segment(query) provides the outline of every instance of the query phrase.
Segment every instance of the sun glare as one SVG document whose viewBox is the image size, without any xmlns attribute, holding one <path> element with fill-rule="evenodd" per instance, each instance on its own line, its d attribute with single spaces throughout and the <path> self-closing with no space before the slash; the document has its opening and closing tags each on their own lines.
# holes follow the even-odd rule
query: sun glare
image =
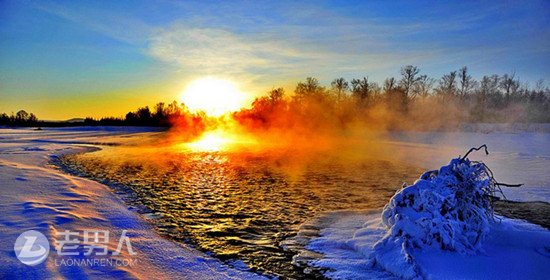
<svg viewBox="0 0 550 280">
<path fill-rule="evenodd" d="M 203 134 L 199 139 L 193 142 L 181 144 L 186 148 L 196 152 L 211 152 L 224 151 L 229 150 L 237 146 L 242 146 L 244 145 L 249 147 L 253 145 L 257 144 L 256 140 L 249 136 L 226 130 L 220 129 L 215 129 L 217 130 L 208 131 Z"/>
<path fill-rule="evenodd" d="M 207 132 L 198 140 L 194 142 L 186 144 L 188 147 L 195 151 L 219 151 L 223 149 L 232 142 L 230 138 L 221 131 L 210 131 L 212 132 Z"/>
<path fill-rule="evenodd" d="M 193 81 L 183 92 L 181 99 L 184 104 L 192 111 L 203 111 L 210 116 L 220 116 L 240 109 L 248 105 L 249 98 L 246 93 L 241 92 L 233 82 L 227 80 L 209 77 Z"/>
</svg>

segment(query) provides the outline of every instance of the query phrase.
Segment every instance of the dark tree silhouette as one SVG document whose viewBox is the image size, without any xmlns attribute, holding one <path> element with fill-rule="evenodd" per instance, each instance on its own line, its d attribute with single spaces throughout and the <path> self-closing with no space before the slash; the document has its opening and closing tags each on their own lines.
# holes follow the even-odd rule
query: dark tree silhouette
<svg viewBox="0 0 550 280">
<path fill-rule="evenodd" d="M 367 104 L 374 93 L 377 86 L 375 83 L 369 82 L 368 77 L 364 77 L 361 79 L 353 79 L 351 83 L 352 85 L 352 94 L 358 104 L 358 105 L 363 106 L 367 105 Z"/>
<path fill-rule="evenodd" d="M 418 80 L 415 84 L 413 88 L 413 95 L 414 97 L 419 96 L 423 98 L 425 98 L 429 96 L 435 82 L 435 80 L 431 78 L 430 78 L 426 75 L 421 75 Z"/>
<path fill-rule="evenodd" d="M 282 88 L 275 88 L 277 89 L 272 89 L 268 94 L 271 101 L 273 103 L 281 102 L 283 100 L 284 96 L 284 89 Z"/>
<path fill-rule="evenodd" d="M 457 88 L 457 72 L 455 71 L 451 71 L 450 73 L 443 75 L 439 82 L 439 85 L 437 89 L 436 88 L 437 93 L 441 96 L 446 100 L 452 98 L 456 96 Z"/>
<path fill-rule="evenodd" d="M 468 67 L 463 67 L 457 71 L 452 71 L 435 80 L 425 75 L 420 75 L 420 70 L 417 66 L 408 65 L 401 68 L 399 81 L 392 77 L 385 79 L 382 89 L 374 82 L 365 77 L 353 79 L 349 83 L 343 78 L 334 79 L 331 83 L 331 89 L 327 90 L 316 78 L 309 77 L 297 84 L 293 96 L 287 97 L 283 88 L 275 88 L 255 100 L 250 108 L 235 112 L 232 116 L 239 122 L 255 128 L 285 127 L 315 128 L 328 125 L 344 128 L 353 123 L 371 124 L 390 120 L 397 127 L 408 129 L 406 125 L 399 126 L 399 122 L 408 123 L 428 123 L 436 119 L 445 119 L 457 122 L 550 122 L 550 90 L 541 79 L 532 88 L 526 83 L 521 83 L 515 74 L 493 75 L 483 76 L 478 82 L 470 75 Z M 86 125 L 118 125 L 178 127 L 197 133 L 204 129 L 208 116 L 198 113 L 190 113 L 186 106 L 175 101 L 168 104 L 162 102 L 155 105 L 152 110 L 146 105 L 126 114 L 124 118 L 108 117 L 99 119 L 87 118 L 82 122 L 47 122 L 38 120 L 35 115 L 24 110 L 9 114 L 4 113 L 0 114 L 0 125 L 17 126 L 63 126 Z M 372 117 L 381 110 L 387 110 L 383 118 Z M 437 81 L 437 87 L 433 87 Z"/>
<path fill-rule="evenodd" d="M 386 92 L 390 92 L 395 89 L 397 85 L 396 84 L 396 79 L 393 77 L 389 78 L 386 78 L 384 82 L 384 85 L 383 90 Z"/>
<path fill-rule="evenodd" d="M 418 67 L 411 65 L 407 65 L 401 69 L 401 80 L 399 81 L 399 85 L 404 93 L 406 98 L 411 98 L 413 93 L 413 89 L 418 82 L 418 81 L 423 78 L 419 76 L 420 70 Z"/>
<path fill-rule="evenodd" d="M 326 92 L 325 88 L 319 84 L 318 80 L 315 78 L 311 77 L 307 77 L 305 82 L 299 82 L 296 87 L 295 92 L 295 99 L 300 100 L 301 100 L 313 97 L 314 98 L 322 98 L 325 96 Z"/>
<path fill-rule="evenodd" d="M 331 86 L 336 95 L 337 100 L 340 101 L 344 98 L 343 97 L 349 89 L 349 84 L 344 78 L 340 77 L 340 78 L 335 79 L 331 82 Z"/>
<path fill-rule="evenodd" d="M 461 99 L 465 99 L 468 95 L 470 95 L 475 88 L 476 86 L 476 82 L 468 72 L 468 68 L 465 66 L 460 69 L 458 73 L 459 85 L 459 96 Z"/>
</svg>

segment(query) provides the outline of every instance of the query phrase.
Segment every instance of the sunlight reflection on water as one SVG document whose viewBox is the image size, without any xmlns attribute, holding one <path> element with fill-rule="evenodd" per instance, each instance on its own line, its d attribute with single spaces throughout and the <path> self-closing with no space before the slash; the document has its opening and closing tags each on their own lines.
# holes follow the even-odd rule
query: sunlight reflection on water
<svg viewBox="0 0 550 280">
<path fill-rule="evenodd" d="M 208 140 L 216 134 L 196 142 L 195 146 L 177 144 L 175 149 L 127 147 L 108 147 L 100 152 L 63 157 L 63 164 L 73 173 L 90 177 L 103 183 L 116 186 L 115 190 L 124 194 L 130 204 L 139 206 L 143 212 L 152 213 L 159 218 L 155 221 L 160 232 L 176 240 L 194 244 L 199 249 L 213 253 L 219 258 L 229 260 L 240 259 L 253 269 L 275 275 L 297 278 L 303 277 L 301 270 L 292 265 L 293 249 L 282 245 L 286 239 L 295 235 L 300 225 L 320 212 L 341 209 L 359 209 L 382 207 L 387 200 L 405 180 L 412 181 L 420 171 L 416 168 L 381 160 L 365 160 L 352 163 L 342 162 L 328 155 L 311 156 L 307 161 L 295 162 L 304 158 L 294 152 L 237 152 L 229 147 L 235 144 L 228 140 Z M 244 139 L 235 139 L 238 145 Z"/>
<path fill-rule="evenodd" d="M 194 152 L 215 152 L 232 150 L 239 146 L 247 146 L 256 145 L 257 143 L 254 139 L 228 131 L 219 129 L 219 130 L 208 131 L 203 134 L 198 140 L 192 142 L 186 143 L 182 143 L 177 146 L 186 150 Z"/>
</svg>

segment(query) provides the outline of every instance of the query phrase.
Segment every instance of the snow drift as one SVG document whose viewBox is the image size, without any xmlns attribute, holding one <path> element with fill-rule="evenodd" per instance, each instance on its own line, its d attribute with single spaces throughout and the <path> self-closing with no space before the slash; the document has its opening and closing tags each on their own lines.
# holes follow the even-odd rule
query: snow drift
<svg viewBox="0 0 550 280">
<path fill-rule="evenodd" d="M 490 200 L 491 190 L 491 180 L 484 164 L 456 158 L 451 161 L 449 165 L 443 167 L 438 171 L 430 171 L 425 173 L 411 186 L 401 189 L 392 197 L 382 213 L 384 225 L 388 226 L 389 232 L 385 240 L 398 239 L 404 243 L 406 248 L 418 248 L 428 246 L 436 246 L 445 250 L 455 250 L 461 252 L 472 252 L 476 250 L 488 231 L 488 224 L 492 218 L 492 212 Z"/>
<path fill-rule="evenodd" d="M 453 159 L 446 165 L 437 170 L 424 173 L 416 182 L 397 191 L 383 210 L 328 212 L 310 223 L 321 229 L 319 236 L 310 240 L 305 249 L 322 254 L 322 258 L 308 262 L 313 267 L 321 269 L 326 277 L 337 279 L 486 279 L 490 278 L 509 279 L 546 279 L 550 269 L 550 232 L 538 226 L 494 215 L 491 203 L 501 186 L 518 186 L 498 183 L 493 177 L 493 173 L 484 163 L 468 160 L 471 151 L 487 148 L 483 146 L 469 151 L 465 156 Z"/>
<path fill-rule="evenodd" d="M 491 202 L 494 187 L 491 174 L 485 164 L 471 161 L 466 158 L 455 158 L 447 165 L 442 167 L 438 170 L 426 172 L 413 185 L 404 187 L 393 196 L 382 212 L 382 221 L 387 230 L 387 234 L 375 245 L 374 258 L 378 265 L 391 272 L 398 274 L 406 278 L 412 278 L 420 273 L 415 266 L 411 256 L 411 250 L 428 247 L 464 253 L 475 253 L 478 249 L 489 231 L 489 223 L 493 220 Z M 399 250 L 394 250 L 397 246 Z"/>
</svg>

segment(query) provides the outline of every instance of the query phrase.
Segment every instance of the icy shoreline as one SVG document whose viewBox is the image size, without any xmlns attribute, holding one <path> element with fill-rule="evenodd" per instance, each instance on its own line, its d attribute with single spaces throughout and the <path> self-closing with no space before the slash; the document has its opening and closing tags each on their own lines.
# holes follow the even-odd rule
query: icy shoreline
<svg viewBox="0 0 550 280">
<path fill-rule="evenodd" d="M 411 185 L 399 189 L 382 210 L 372 212 L 344 211 L 328 213 L 302 228 L 298 236 L 306 236 L 311 227 L 320 229 L 317 237 L 308 236 L 303 255 L 322 254 L 320 258 L 307 261 L 309 265 L 325 270 L 326 277 L 337 279 L 486 279 L 546 279 L 550 272 L 550 231 L 537 225 L 495 215 L 491 198 L 499 189 L 491 171 L 482 163 L 468 160 L 468 153 L 462 157 L 455 158 L 439 169 L 425 172 Z"/>
<path fill-rule="evenodd" d="M 106 186 L 90 180 L 68 175 L 47 165 L 52 156 L 83 151 L 99 144 L 115 145 L 133 133 L 152 132 L 147 128 L 115 129 L 69 128 L 38 131 L 27 129 L 0 129 L 0 203 L 3 214 L 0 218 L 0 241 L 3 245 L 0 255 L 3 264 L 0 270 L 0 278 L 76 278 L 80 277 L 125 278 L 168 278 L 235 279 L 262 278 L 256 274 L 228 267 L 218 260 L 187 246 L 163 238 L 139 215 L 130 209 Z M 513 135 L 498 133 L 490 135 L 476 133 L 465 134 L 410 133 L 396 136 L 390 144 L 403 148 L 401 154 L 416 155 L 408 160 L 428 168 L 462 152 L 464 146 L 472 146 L 488 140 L 490 146 L 497 149 L 488 160 L 500 166 L 495 171 L 524 183 L 524 178 L 528 180 L 527 194 L 511 193 L 511 197 L 526 201 L 536 197 L 547 202 L 549 197 L 547 166 L 550 154 L 544 145 L 549 142 L 549 134 L 522 133 Z M 426 278 L 476 279 L 494 275 L 503 279 L 524 278 L 538 279 L 550 273 L 550 250 L 540 244 L 550 244 L 547 230 L 524 222 L 505 218 L 491 229 L 497 237 L 490 237 L 484 254 L 473 257 L 450 253 L 424 252 L 415 256 L 422 269 L 422 276 Z M 52 244 L 58 231 L 91 229 L 108 230 L 118 237 L 123 229 L 128 229 L 139 261 L 136 267 L 61 267 L 57 265 L 61 259 L 52 252 L 46 262 L 35 267 L 28 267 L 19 262 L 13 252 L 13 244 L 18 235 L 29 228 L 44 232 Z M 316 224 L 320 229 L 320 236 L 312 238 L 308 248 L 325 255 L 312 263 L 316 266 L 327 270 L 326 276 L 344 279 L 395 279 L 395 275 L 378 268 L 364 255 L 385 233 L 380 224 L 380 213 L 351 211 L 327 213 L 322 224 Z M 511 164 L 513 169 L 526 164 L 527 176 L 519 179 L 512 169 L 500 168 Z M 116 239 L 108 245 L 116 248 Z M 500 162 L 511 157 L 515 160 L 508 162 Z M 404 159 L 397 154 L 396 159 Z"/>
<path fill-rule="evenodd" d="M 36 131 L 25 129 L 0 129 L 0 183 L 1 193 L 0 240 L 1 244 L 0 257 L 2 264 L 0 271 L 0 278 L 6 279 L 83 278 L 81 277 L 104 278 L 173 279 L 177 278 L 224 279 L 240 279 L 263 278 L 255 274 L 231 268 L 215 259 L 187 246 L 170 241 L 158 235 L 150 225 L 134 211 L 130 209 L 104 185 L 93 181 L 68 175 L 47 165 L 51 158 L 67 153 L 82 152 L 89 148 L 85 143 L 108 142 L 115 142 L 128 133 L 150 132 L 149 128 L 115 129 L 96 129 L 83 130 L 75 129 L 59 129 Z M 108 266 L 96 265 L 88 266 L 74 265 L 70 266 L 62 265 L 68 258 L 58 256 L 54 247 L 57 233 L 67 230 L 77 232 L 88 230 L 108 230 L 113 237 L 121 235 L 122 231 L 126 229 L 136 256 L 123 255 L 119 258 L 131 258 L 137 261 L 131 266 Z M 15 239 L 23 232 L 28 230 L 37 230 L 44 234 L 50 242 L 52 249 L 44 263 L 34 266 L 27 266 L 18 260 L 13 251 Z M 107 245 L 113 251 L 117 246 L 117 239 L 113 238 Z"/>
<path fill-rule="evenodd" d="M 550 272 L 550 231 L 526 222 L 500 217 L 501 221 L 491 225 L 491 233 L 484 242 L 483 253 L 472 255 L 428 249 L 414 251 L 412 255 L 421 270 L 421 274 L 416 276 L 421 279 L 545 279 Z M 397 275 L 392 274 L 378 266 L 370 257 L 374 250 L 374 245 L 385 236 L 386 230 L 382 224 L 381 213 L 382 209 L 376 210 L 348 211 L 328 212 L 304 225 L 304 231 L 310 231 L 311 227 L 321 228 L 318 237 L 311 238 L 306 248 L 305 256 L 314 252 L 323 254 L 322 258 L 310 262 L 311 265 L 325 271 L 325 276 L 334 279 L 402 279 Z"/>
</svg>

